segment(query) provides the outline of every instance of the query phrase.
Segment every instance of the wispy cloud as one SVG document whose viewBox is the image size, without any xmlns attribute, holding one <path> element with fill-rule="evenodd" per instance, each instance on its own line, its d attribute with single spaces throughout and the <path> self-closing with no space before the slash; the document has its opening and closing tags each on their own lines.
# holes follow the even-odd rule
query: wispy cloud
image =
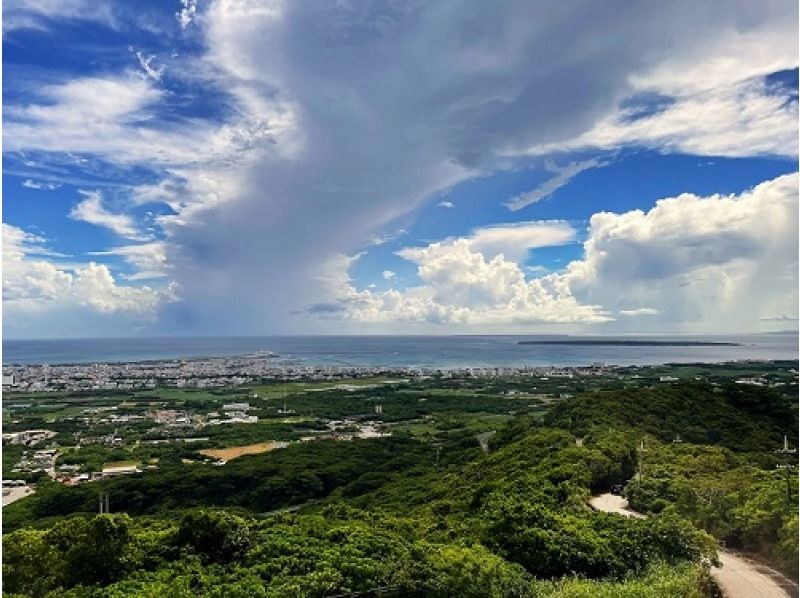
<svg viewBox="0 0 800 598">
<path fill-rule="evenodd" d="M 370 237 L 369 241 L 371 245 L 379 246 L 390 242 L 397 239 L 403 235 L 407 234 L 407 230 L 402 228 L 392 232 L 374 235 Z"/>
<path fill-rule="evenodd" d="M 657 309 L 645 307 L 642 307 L 634 309 L 625 309 L 618 311 L 619 315 L 626 316 L 648 316 L 657 315 L 660 313 Z"/>
<path fill-rule="evenodd" d="M 63 185 L 57 183 L 49 182 L 44 182 L 36 181 L 32 179 L 26 179 L 22 184 L 22 186 L 27 188 L 39 190 L 52 191 L 58 189 Z"/>
<path fill-rule="evenodd" d="M 796 103 L 758 83 L 759 77 L 796 64 L 796 20 L 786 18 L 786 4 L 731 0 L 723 10 L 710 10 L 702 3 L 664 4 L 661 11 L 595 12 L 587 19 L 586 2 L 570 3 L 552 19 L 535 4 L 493 4 L 471 0 L 409 10 L 394 3 L 245 2 L 180 0 L 160 13 L 176 38 L 159 47 L 180 49 L 181 60 L 169 64 L 168 78 L 146 49 L 117 72 L 104 60 L 76 70 L 73 60 L 46 64 L 58 70 L 46 83 L 12 95 L 4 113 L 4 149 L 9 156 L 34 156 L 50 163 L 75 158 L 66 170 L 71 176 L 110 167 L 137 189 L 122 207 L 86 196 L 72 216 L 135 240 L 144 238 L 134 211 L 143 201 L 168 204 L 150 224 L 161 226 L 168 257 L 194 320 L 249 332 L 256 325 L 281 329 L 284 315 L 299 304 L 331 300 L 317 275 L 320 262 L 370 243 L 384 244 L 396 236 L 371 234 L 409 223 L 417 208 L 433 202 L 452 212 L 454 203 L 441 200 L 454 185 L 545 156 L 565 156 L 565 151 L 614 151 L 627 145 L 707 155 L 796 155 Z M 489 231 L 462 238 L 460 258 L 518 284 L 517 272 L 507 263 L 548 242 L 574 242 L 575 232 L 567 224 L 560 228 Z M 90 5 L 111 3 L 70 0 L 8 0 L 3 14 L 49 30 L 64 20 L 95 18 Z M 550 163 L 551 180 L 507 202 L 516 211 L 552 195 L 590 165 L 574 162 L 563 167 Z M 631 119 L 622 108 L 626 97 L 650 90 L 670 99 L 664 106 Z M 557 296 L 558 290 L 529 287 L 531 302 Z M 633 305 L 657 305 L 646 297 L 608 308 L 612 314 Z M 227 308 L 232 287 L 238 289 L 235 315 Z M 31 169 L 23 177 L 62 181 Z M 143 265 L 131 277 L 161 271 Z M 541 19 L 541 30 L 515 25 Z M 473 270 L 465 266 L 453 270 L 468 279 Z M 430 250 L 428 264 L 448 253 Z M 780 305 L 764 314 L 792 313 Z"/>
<path fill-rule="evenodd" d="M 608 164 L 598 159 L 592 159 L 584 161 L 574 161 L 562 167 L 557 166 L 551 159 L 545 163 L 545 169 L 555 175 L 539 186 L 532 190 L 514 197 L 503 204 L 511 211 L 518 211 L 530 205 L 538 202 L 548 197 L 571 181 L 575 176 L 588 169 L 601 167 Z"/>
<path fill-rule="evenodd" d="M 157 68 L 152 65 L 155 59 L 155 55 L 144 56 L 141 51 L 136 51 L 135 54 L 145 77 L 149 78 L 155 81 L 160 81 L 165 68 L 163 65 Z"/>
<path fill-rule="evenodd" d="M 132 217 L 126 214 L 109 212 L 104 206 L 102 194 L 96 190 L 78 190 L 84 199 L 72 208 L 70 215 L 72 219 L 86 222 L 98 226 L 106 228 L 123 237 L 139 240 L 144 240 L 148 238 L 139 232 Z"/>
<path fill-rule="evenodd" d="M 102 251 L 89 252 L 89 255 L 98 256 L 120 256 L 135 269 L 134 273 L 121 276 L 130 281 L 162 278 L 167 276 L 166 267 L 167 267 L 164 242 L 151 242 L 141 244 L 121 246 Z"/>
</svg>

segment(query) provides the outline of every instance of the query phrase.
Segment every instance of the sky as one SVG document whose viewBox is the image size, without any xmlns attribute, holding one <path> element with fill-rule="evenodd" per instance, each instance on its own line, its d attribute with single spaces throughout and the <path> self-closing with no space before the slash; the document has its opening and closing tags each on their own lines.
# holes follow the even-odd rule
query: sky
<svg viewBox="0 0 800 598">
<path fill-rule="evenodd" d="M 721 0 L 630 3 L 622 0 L 531 1 L 249 0 L 4 0 L 3 5 L 3 334 L 8 338 L 295 334 L 508 334 L 745 333 L 798 329 L 798 6 L 794 0 Z"/>
</svg>

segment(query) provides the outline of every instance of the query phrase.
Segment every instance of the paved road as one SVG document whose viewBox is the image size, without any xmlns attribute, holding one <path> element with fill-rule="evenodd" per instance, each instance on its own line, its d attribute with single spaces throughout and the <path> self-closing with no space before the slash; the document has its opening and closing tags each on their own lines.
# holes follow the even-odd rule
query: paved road
<svg viewBox="0 0 800 598">
<path fill-rule="evenodd" d="M 719 550 L 719 556 L 722 566 L 712 568 L 711 574 L 726 598 L 789 598 L 798 596 L 797 584 L 770 568 L 727 550 Z M 597 510 L 616 513 L 626 516 L 641 518 L 645 516 L 628 508 L 627 500 L 620 496 L 607 493 L 590 498 L 590 505 Z"/>
<path fill-rule="evenodd" d="M 3 488 L 2 501 L 2 506 L 4 507 L 34 492 L 34 490 L 26 485 L 21 487 L 7 488 Z"/>
</svg>

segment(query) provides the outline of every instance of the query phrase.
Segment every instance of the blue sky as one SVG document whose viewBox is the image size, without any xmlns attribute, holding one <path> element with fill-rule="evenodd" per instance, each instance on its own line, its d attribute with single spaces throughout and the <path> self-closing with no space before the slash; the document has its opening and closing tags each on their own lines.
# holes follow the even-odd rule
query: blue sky
<svg viewBox="0 0 800 598">
<path fill-rule="evenodd" d="M 116 2 L 14 0 L 4 3 L 3 330 L 7 337 L 308 333 L 684 333 L 755 332 L 797 328 L 797 6 L 791 2 L 722 2 L 601 11 L 589 0 L 550 10 L 540 2 L 487 4 L 465 0 L 437 7 L 374 2 L 252 2 L 240 0 Z"/>
</svg>

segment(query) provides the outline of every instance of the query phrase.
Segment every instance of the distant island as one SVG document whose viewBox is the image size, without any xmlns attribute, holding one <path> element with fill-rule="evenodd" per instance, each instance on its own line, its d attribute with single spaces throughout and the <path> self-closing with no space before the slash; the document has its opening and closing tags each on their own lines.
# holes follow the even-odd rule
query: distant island
<svg viewBox="0 0 800 598">
<path fill-rule="evenodd" d="M 516 343 L 520 345 L 567 345 L 590 346 L 662 346 L 666 347 L 685 346 L 694 346 L 698 347 L 711 346 L 741 346 L 740 343 L 720 341 L 666 340 L 602 339 L 562 339 L 560 340 L 521 340 Z"/>
</svg>

